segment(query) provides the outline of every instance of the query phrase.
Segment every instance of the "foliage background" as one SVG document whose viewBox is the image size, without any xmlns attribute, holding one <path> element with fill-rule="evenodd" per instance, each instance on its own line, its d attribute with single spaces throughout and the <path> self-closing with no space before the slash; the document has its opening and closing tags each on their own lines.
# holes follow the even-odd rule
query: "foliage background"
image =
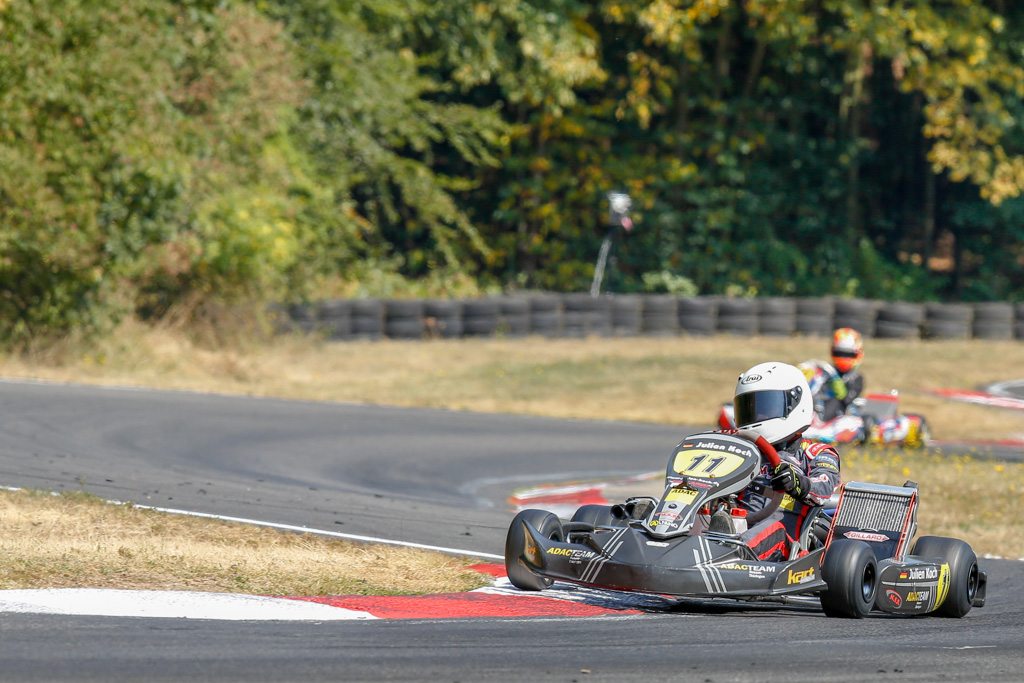
<svg viewBox="0 0 1024 683">
<path fill-rule="evenodd" d="M 334 296 L 452 296 L 529 287 L 573 292 L 589 287 L 600 241 L 610 229 L 617 244 L 606 286 L 619 292 L 652 290 L 750 295 L 842 295 L 905 300 L 1024 300 L 1023 234 L 1024 9 L 1004 0 L 506 0 L 298 0 L 67 0 L 0 1 L 0 337 L 9 345 L 106 330 L 127 315 L 153 320 L 202 315 L 213 307 Z M 625 189 L 634 198 L 633 231 L 609 227 L 606 194 Z"/>
</svg>

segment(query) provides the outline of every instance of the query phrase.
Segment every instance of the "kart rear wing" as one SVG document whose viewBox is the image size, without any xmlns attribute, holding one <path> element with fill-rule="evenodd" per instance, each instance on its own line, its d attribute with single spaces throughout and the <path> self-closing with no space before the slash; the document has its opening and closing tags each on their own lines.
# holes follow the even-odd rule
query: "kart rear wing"
<svg viewBox="0 0 1024 683">
<path fill-rule="evenodd" d="M 907 554 L 909 542 L 917 531 L 917 483 L 908 481 L 903 487 L 863 482 L 847 482 L 842 487 L 831 527 L 825 544 L 830 546 L 834 538 L 849 538 L 868 542 L 879 560 L 890 558 L 902 561 Z"/>
</svg>

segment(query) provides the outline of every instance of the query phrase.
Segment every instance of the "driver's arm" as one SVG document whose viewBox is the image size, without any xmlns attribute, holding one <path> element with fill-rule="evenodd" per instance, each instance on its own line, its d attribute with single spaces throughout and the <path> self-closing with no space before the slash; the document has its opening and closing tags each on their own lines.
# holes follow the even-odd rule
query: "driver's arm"
<svg viewBox="0 0 1024 683">
<path fill-rule="evenodd" d="M 805 447 L 805 454 L 808 460 L 808 481 L 810 485 L 807 491 L 801 498 L 801 502 L 810 505 L 821 506 L 828 502 L 841 480 L 840 473 L 840 460 L 838 452 L 831 445 L 820 443 L 812 443 Z"/>
</svg>

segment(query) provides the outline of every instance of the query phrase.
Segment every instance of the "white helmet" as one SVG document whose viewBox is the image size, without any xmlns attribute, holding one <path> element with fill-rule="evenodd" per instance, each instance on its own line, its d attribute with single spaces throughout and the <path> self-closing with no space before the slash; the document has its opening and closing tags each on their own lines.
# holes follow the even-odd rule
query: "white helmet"
<svg viewBox="0 0 1024 683">
<path fill-rule="evenodd" d="M 784 443 L 797 436 L 811 425 L 813 413 L 813 399 L 804 373 L 794 366 L 778 362 L 767 362 L 756 365 L 740 375 L 736 386 L 734 399 L 735 421 L 737 428 L 754 431 L 773 445 Z"/>
</svg>

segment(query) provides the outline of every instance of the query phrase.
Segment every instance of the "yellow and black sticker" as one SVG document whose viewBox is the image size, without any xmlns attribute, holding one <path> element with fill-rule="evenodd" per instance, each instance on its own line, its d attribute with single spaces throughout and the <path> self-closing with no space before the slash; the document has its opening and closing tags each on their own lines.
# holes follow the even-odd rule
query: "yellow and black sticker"
<svg viewBox="0 0 1024 683">
<path fill-rule="evenodd" d="M 670 491 L 665 498 L 665 500 L 673 502 L 678 501 L 687 505 L 693 502 L 697 495 L 696 491 L 689 489 L 681 489 L 677 488 Z"/>
<path fill-rule="evenodd" d="M 673 471 L 685 475 L 704 478 L 716 477 L 722 477 L 732 473 L 743 465 L 746 460 L 740 455 L 716 451 L 699 449 L 676 453 L 673 465 Z"/>
<path fill-rule="evenodd" d="M 941 565 L 937 588 L 937 593 L 935 607 L 936 609 L 942 605 L 948 594 L 950 586 L 950 570 L 948 562 Z"/>
</svg>

